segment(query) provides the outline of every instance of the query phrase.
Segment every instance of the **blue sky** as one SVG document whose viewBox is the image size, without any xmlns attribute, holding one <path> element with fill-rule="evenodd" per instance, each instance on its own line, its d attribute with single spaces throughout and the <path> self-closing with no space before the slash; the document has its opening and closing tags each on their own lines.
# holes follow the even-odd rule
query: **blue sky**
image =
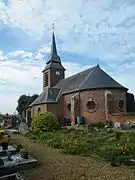
<svg viewBox="0 0 135 180">
<path fill-rule="evenodd" d="M 15 111 L 18 97 L 22 94 L 27 94 L 40 93 L 42 90 L 42 70 L 45 66 L 48 54 L 50 50 L 50 45 L 52 33 L 52 23 L 55 22 L 55 31 L 58 51 L 66 70 L 66 76 L 69 76 L 82 70 L 97 64 L 97 59 L 99 59 L 100 66 L 109 74 L 115 78 L 119 82 L 130 89 L 130 92 L 135 93 L 134 79 L 135 75 L 135 0 L 129 0 L 73 0 L 64 1 L 62 0 L 0 0 L 0 97 L 1 101 L 0 106 L 0 112 L 5 113 L 7 112 L 11 113 Z"/>
</svg>

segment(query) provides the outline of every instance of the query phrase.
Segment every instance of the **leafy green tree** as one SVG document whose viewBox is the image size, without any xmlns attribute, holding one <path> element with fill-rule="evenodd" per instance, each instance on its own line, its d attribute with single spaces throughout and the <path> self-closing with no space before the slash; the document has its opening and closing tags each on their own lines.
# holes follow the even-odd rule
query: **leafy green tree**
<svg viewBox="0 0 135 180">
<path fill-rule="evenodd" d="M 16 109 L 21 116 L 22 116 L 23 112 L 25 112 L 28 107 L 38 96 L 39 95 L 35 94 L 31 96 L 23 95 L 21 95 L 18 100 L 18 105 Z"/>
</svg>

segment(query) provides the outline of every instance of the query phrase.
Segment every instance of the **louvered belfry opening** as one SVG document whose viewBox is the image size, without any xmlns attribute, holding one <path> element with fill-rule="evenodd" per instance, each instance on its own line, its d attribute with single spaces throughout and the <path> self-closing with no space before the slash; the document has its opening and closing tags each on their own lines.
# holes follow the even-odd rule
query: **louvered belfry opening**
<svg viewBox="0 0 135 180">
<path fill-rule="evenodd" d="M 47 87 L 49 84 L 49 77 L 48 73 L 49 72 L 45 73 L 45 77 L 44 81 L 46 82 L 44 82 L 45 86 L 43 87 Z"/>
</svg>

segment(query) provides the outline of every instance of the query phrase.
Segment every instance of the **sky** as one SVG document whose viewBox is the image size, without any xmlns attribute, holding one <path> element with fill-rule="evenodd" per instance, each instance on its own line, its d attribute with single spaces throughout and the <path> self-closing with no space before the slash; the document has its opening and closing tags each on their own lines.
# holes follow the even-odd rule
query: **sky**
<svg viewBox="0 0 135 180">
<path fill-rule="evenodd" d="M 30 95 L 42 93 L 42 70 L 44 69 L 50 49 L 52 34 L 52 23 L 55 23 L 55 33 L 58 52 L 61 58 L 63 65 L 66 69 L 66 77 L 70 76 L 87 68 L 94 66 L 99 63 L 101 68 L 114 78 L 121 84 L 129 88 L 129 92 L 135 93 L 134 79 L 135 75 L 135 0 L 70 0 L 66 1 L 62 0 L 0 0 L 0 101 L 0 113 L 11 113 L 15 112 L 19 96 L 23 94 Z"/>
</svg>

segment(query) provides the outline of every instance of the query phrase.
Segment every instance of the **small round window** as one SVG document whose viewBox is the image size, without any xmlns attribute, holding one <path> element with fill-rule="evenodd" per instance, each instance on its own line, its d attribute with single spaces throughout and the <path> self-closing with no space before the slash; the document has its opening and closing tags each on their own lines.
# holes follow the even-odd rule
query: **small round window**
<svg viewBox="0 0 135 180">
<path fill-rule="evenodd" d="M 93 101 L 88 101 L 87 104 L 87 108 L 90 110 L 94 110 L 96 107 L 96 103 L 92 100 Z"/>
<path fill-rule="evenodd" d="M 71 111 L 71 103 L 68 103 L 67 107 L 68 111 Z"/>
<path fill-rule="evenodd" d="M 122 109 L 123 109 L 124 105 L 124 101 L 122 100 L 120 100 L 119 103 L 119 108 Z"/>
</svg>

